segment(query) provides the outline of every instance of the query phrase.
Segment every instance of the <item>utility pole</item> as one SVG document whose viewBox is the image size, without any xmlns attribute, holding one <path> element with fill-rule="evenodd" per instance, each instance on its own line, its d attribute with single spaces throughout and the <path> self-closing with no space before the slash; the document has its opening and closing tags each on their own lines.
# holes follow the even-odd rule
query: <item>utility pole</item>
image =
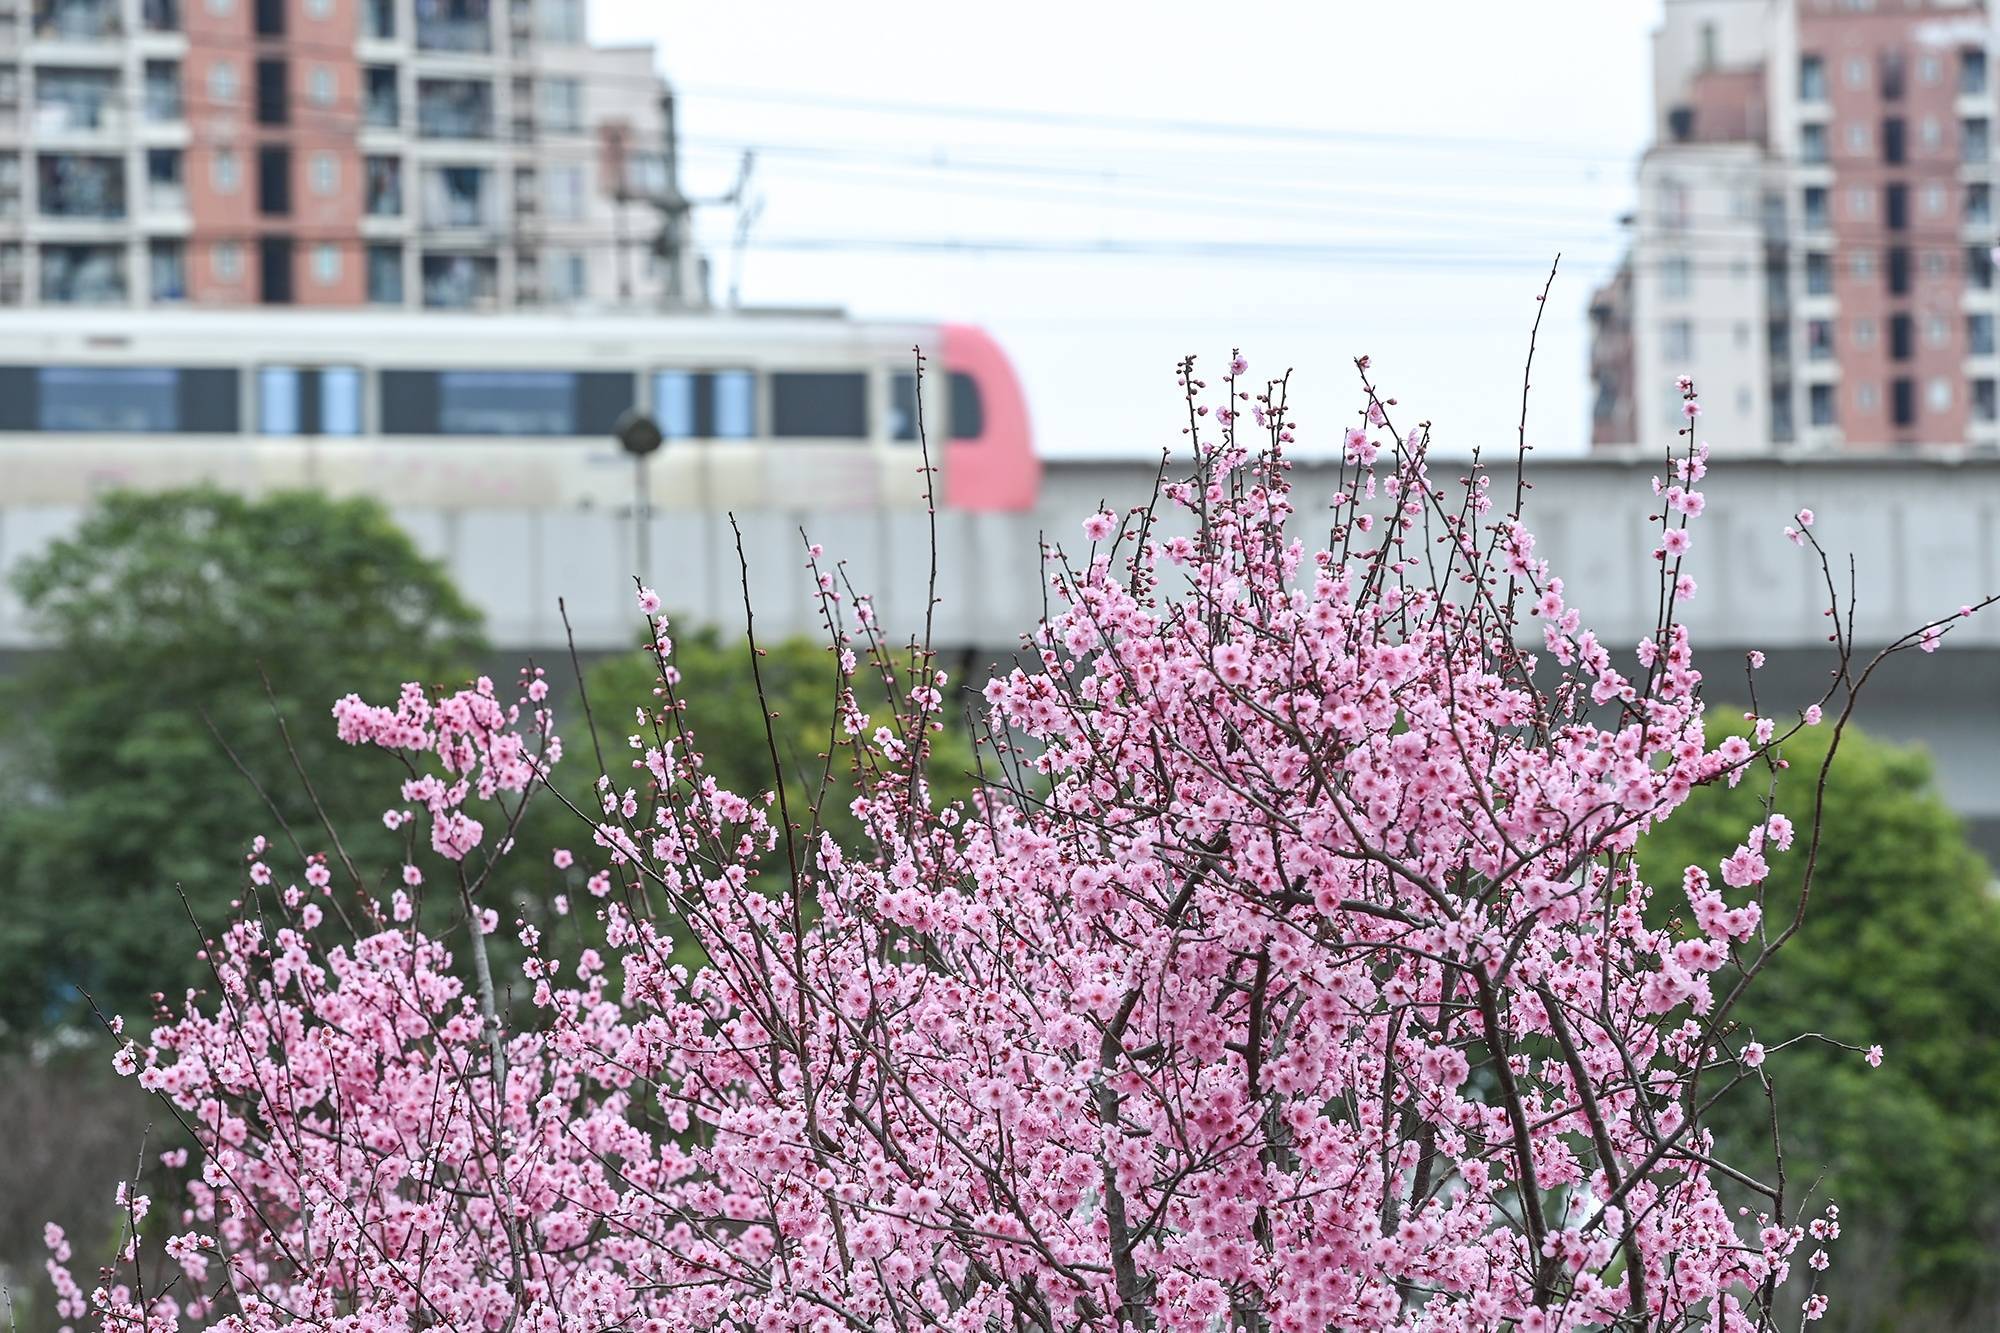
<svg viewBox="0 0 2000 1333">
<path fill-rule="evenodd" d="M 692 215 L 695 208 L 720 205 L 735 206 L 738 211 L 733 247 L 736 272 L 731 275 L 731 304 L 736 300 L 742 250 L 758 209 L 749 205 L 748 186 L 755 154 L 745 151 L 736 180 L 729 193 L 711 198 L 691 199 L 681 191 L 678 172 L 678 138 L 676 98 L 669 90 L 660 99 L 663 133 L 661 180 L 654 189 L 635 188 L 621 165 L 619 199 L 645 203 L 655 211 L 660 222 L 651 249 L 666 270 L 661 304 L 667 309 L 683 309 L 695 303 L 686 286 L 685 269 L 692 246 Z"/>
</svg>

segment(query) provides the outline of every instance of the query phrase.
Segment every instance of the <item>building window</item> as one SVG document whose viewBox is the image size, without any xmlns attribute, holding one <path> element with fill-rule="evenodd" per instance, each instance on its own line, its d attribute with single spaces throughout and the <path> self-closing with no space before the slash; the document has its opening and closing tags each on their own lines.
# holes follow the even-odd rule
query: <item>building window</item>
<svg viewBox="0 0 2000 1333">
<path fill-rule="evenodd" d="M 1927 249 L 1922 252 L 1923 272 L 1928 277 L 1941 277 L 1948 272 L 1949 266 L 1947 254 L 1943 250 Z"/>
<path fill-rule="evenodd" d="M 1661 180 L 1658 191 L 1658 205 L 1661 227 L 1675 232 L 1687 228 L 1689 211 L 1688 190 L 1680 181 L 1669 178 Z"/>
<path fill-rule="evenodd" d="M 1802 102 L 1815 103 L 1825 101 L 1827 93 L 1823 58 L 1815 53 L 1800 56 L 1799 71 L 1799 98 Z"/>
<path fill-rule="evenodd" d="M 498 272 L 497 257 L 486 254 L 424 254 L 421 259 L 421 271 L 423 302 L 426 307 L 445 309 L 479 309 L 491 307 L 498 298 Z"/>
<path fill-rule="evenodd" d="M 1830 225 L 1827 188 L 1822 187 L 1807 187 L 1802 193 L 1802 208 L 1803 226 L 1808 231 L 1826 231 Z"/>
<path fill-rule="evenodd" d="M 1951 381 L 1943 377 L 1933 377 L 1927 385 L 1927 407 L 1933 413 L 1947 413 L 1952 408 L 1953 396 Z"/>
<path fill-rule="evenodd" d="M 1846 130 L 1847 150 L 1849 154 L 1858 157 L 1868 154 L 1870 146 L 1868 125 L 1861 122 L 1850 122 Z"/>
<path fill-rule="evenodd" d="M 1969 117 L 1960 122 L 1960 156 L 1962 161 L 1975 163 L 1988 161 L 1990 154 L 1990 122 L 1985 117 Z"/>
<path fill-rule="evenodd" d="M 333 106 L 337 99 L 337 80 L 333 69 L 323 64 L 310 67 L 308 74 L 308 97 L 315 107 L 326 108 Z"/>
<path fill-rule="evenodd" d="M 1867 220 L 1872 218 L 1875 210 L 1875 193 L 1871 186 L 1856 186 L 1849 189 L 1848 198 L 1848 216 L 1854 220 Z"/>
<path fill-rule="evenodd" d="M 1932 183 L 1924 187 L 1921 194 L 1921 210 L 1926 217 L 1941 217 L 1946 211 L 1948 195 L 1946 189 L 1942 184 Z"/>
<path fill-rule="evenodd" d="M 1875 272 L 1875 256 L 1873 250 L 1857 249 L 1849 255 L 1849 276 L 1858 281 L 1872 280 Z"/>
<path fill-rule="evenodd" d="M 1865 89 L 1869 82 L 1869 62 L 1864 58 L 1855 55 L 1846 60 L 1844 66 L 1846 87 L 1855 90 Z"/>
<path fill-rule="evenodd" d="M 362 0 L 363 36 L 375 40 L 393 40 L 396 34 L 395 15 L 395 0 Z"/>
<path fill-rule="evenodd" d="M 1951 335 L 1951 322 L 1941 315 L 1933 314 L 1926 317 L 1926 339 L 1932 347 L 1944 347 L 1949 344 Z"/>
<path fill-rule="evenodd" d="M 543 130 L 573 133 L 583 130 L 583 102 L 581 81 L 575 78 L 544 77 L 537 86 L 538 114 Z"/>
<path fill-rule="evenodd" d="M 211 184 L 218 194 L 233 194 L 239 189 L 241 177 L 239 160 L 235 151 L 229 148 L 218 148 L 213 151 L 210 161 Z"/>
<path fill-rule="evenodd" d="M 1830 360 L 1834 354 L 1834 332 L 1832 320 L 1814 319 L 1807 322 L 1808 358 L 1812 360 Z"/>
<path fill-rule="evenodd" d="M 1986 94 L 1988 85 L 1987 52 L 1979 48 L 1966 48 L 1960 52 L 1959 73 L 1959 91 L 1962 95 L 1975 96 Z"/>
<path fill-rule="evenodd" d="M 1693 357 L 1693 326 L 1691 321 L 1683 319 L 1667 320 L 1662 326 L 1662 353 L 1671 362 L 1683 365 Z"/>
<path fill-rule="evenodd" d="M 398 76 L 394 66 L 369 66 L 364 69 L 364 124 L 371 128 L 396 128 L 400 122 Z"/>
<path fill-rule="evenodd" d="M 366 211 L 369 216 L 386 217 L 400 216 L 403 211 L 401 192 L 401 158 L 393 156 L 369 156 L 365 162 L 367 183 Z"/>
<path fill-rule="evenodd" d="M 225 283 L 235 283 L 242 278 L 242 255 L 240 242 L 224 241 L 215 244 L 211 256 L 212 268 L 217 279 Z"/>
<path fill-rule="evenodd" d="M 320 243 L 314 247 L 312 264 L 315 281 L 322 286 L 333 286 L 339 281 L 343 268 L 341 251 L 338 245 L 330 243 Z"/>
<path fill-rule="evenodd" d="M 585 25 L 584 0 L 536 0 L 537 36 L 544 41 L 561 44 L 581 44 L 586 40 Z"/>
<path fill-rule="evenodd" d="M 1967 316 L 1966 327 L 1968 350 L 1972 356 L 1990 356 L 1995 354 L 1995 319 L 1991 313 L 1975 313 Z"/>
<path fill-rule="evenodd" d="M 181 28 L 180 0 L 141 0 L 142 25 L 147 32 L 164 33 L 178 32 Z"/>
<path fill-rule="evenodd" d="M 38 205 L 42 217 L 105 220 L 122 219 L 126 214 L 124 162 L 118 157 L 62 153 L 38 156 Z"/>
<path fill-rule="evenodd" d="M 256 85 L 256 115 L 259 123 L 265 125 L 282 125 L 289 122 L 289 80 L 288 61 L 280 59 L 259 59 L 255 65 Z"/>
<path fill-rule="evenodd" d="M 1908 204 L 1908 186 L 1902 182 L 1889 183 L 1885 188 L 1885 223 L 1891 231 L 1900 231 L 1907 228 L 1909 215 Z"/>
<path fill-rule="evenodd" d="M 585 204 L 584 167 L 576 164 L 550 165 L 544 176 L 547 193 L 548 215 L 552 221 L 573 222 L 583 220 Z"/>
<path fill-rule="evenodd" d="M 340 175 L 338 155 L 330 151 L 319 151 L 312 156 L 310 167 L 310 179 L 311 187 L 315 193 L 324 196 L 332 195 L 338 190 Z"/>
<path fill-rule="evenodd" d="M 418 134 L 426 138 L 489 139 L 493 137 L 493 94 L 491 81 L 476 79 L 424 79 L 417 81 Z"/>
<path fill-rule="evenodd" d="M 1935 116 L 1927 116 L 1920 122 L 1919 140 L 1922 147 L 1930 151 L 1936 151 L 1942 144 L 1942 124 Z"/>
<path fill-rule="evenodd" d="M 1887 252 L 1886 286 L 1891 294 L 1906 294 L 1910 288 L 1910 252 L 1907 246 L 1896 245 L 1889 248 Z"/>
<path fill-rule="evenodd" d="M 1830 295 L 1833 290 L 1832 256 L 1825 252 L 1815 251 L 1806 253 L 1805 260 L 1806 290 L 1808 295 Z"/>
<path fill-rule="evenodd" d="M 148 175 L 146 204 L 149 210 L 171 212 L 178 211 L 186 207 L 186 194 L 183 178 L 183 155 L 180 149 L 155 149 L 146 150 Z"/>
<path fill-rule="evenodd" d="M 207 87 L 211 103 L 218 107 L 230 107 L 236 103 L 239 85 L 235 66 L 231 61 L 223 60 L 217 62 L 210 67 L 207 78 Z"/>
<path fill-rule="evenodd" d="M 146 118 L 155 123 L 179 121 L 183 115 L 180 63 L 170 60 L 148 60 L 144 67 L 144 103 Z"/>
<path fill-rule="evenodd" d="M 305 0 L 305 9 L 309 17 L 316 20 L 324 20 L 331 17 L 334 5 L 332 0 Z"/>
<path fill-rule="evenodd" d="M 366 252 L 367 286 L 367 300 L 375 304 L 399 305 L 404 304 L 403 255 L 401 246 L 393 244 L 370 244 Z"/>
<path fill-rule="evenodd" d="M 1793 404 L 1789 385 L 1774 386 L 1771 392 L 1771 429 L 1774 442 L 1790 442 L 1794 437 Z"/>
<path fill-rule="evenodd" d="M 490 227 L 496 224 L 496 192 L 491 186 L 492 172 L 487 168 L 471 166 L 425 167 L 421 183 L 422 221 L 426 226 L 452 228 Z"/>
<path fill-rule="evenodd" d="M 253 0 L 253 28 L 258 36 L 267 37 L 284 36 L 286 29 L 286 0 Z"/>
<path fill-rule="evenodd" d="M 1834 385 L 1822 383 L 1810 385 L 1808 390 L 1810 423 L 1815 427 L 1835 425 L 1837 421 L 1837 406 Z"/>
<path fill-rule="evenodd" d="M 1823 123 L 1809 122 L 1801 125 L 1800 155 L 1804 164 L 1825 164 L 1828 160 L 1828 144 L 1826 127 Z"/>
<path fill-rule="evenodd" d="M 1966 274 L 1968 282 L 1974 289 L 1985 290 L 1992 288 L 1994 264 L 1991 249 L 1983 246 L 1973 246 L 1966 249 Z"/>
<path fill-rule="evenodd" d="M 291 211 L 290 150 L 284 146 L 265 144 L 258 149 L 258 200 L 260 213 L 265 216 L 288 216 Z"/>
<path fill-rule="evenodd" d="M 1907 361 L 1914 355 L 1914 334 L 1912 317 L 1906 313 L 1892 314 L 1889 323 L 1889 354 L 1893 361 Z"/>
<path fill-rule="evenodd" d="M 1906 158 L 1906 133 L 1904 120 L 1898 117 L 1889 117 L 1882 121 L 1881 129 L 1882 159 L 1884 163 L 1892 165 L 1902 164 Z"/>
<path fill-rule="evenodd" d="M 1918 75 L 1920 82 L 1927 86 L 1934 86 L 1940 82 L 1943 68 L 1941 59 L 1933 53 L 1925 52 L 1918 58 Z"/>
<path fill-rule="evenodd" d="M 127 298 L 124 245 L 84 244 L 44 244 L 40 251 L 40 299 L 46 303 L 104 304 L 123 303 Z"/>
<path fill-rule="evenodd" d="M 1872 413 L 1878 406 L 1879 396 L 1876 384 L 1864 381 L 1855 385 L 1854 392 L 1855 406 L 1861 413 Z"/>
<path fill-rule="evenodd" d="M 431 0 L 418 7 L 416 17 L 416 45 L 421 50 L 480 53 L 492 50 L 490 0 Z"/>
<path fill-rule="evenodd" d="M 1854 320 L 1852 330 L 1853 340 L 1857 346 L 1872 347 L 1875 343 L 1877 335 L 1877 322 L 1872 318 L 1863 317 Z"/>
<path fill-rule="evenodd" d="M 1982 182 L 1967 184 L 1964 205 L 1964 220 L 1967 224 L 1981 226 L 1990 225 L 1993 217 L 1991 184 Z"/>
<path fill-rule="evenodd" d="M 1990 378 L 1972 380 L 1972 414 L 1975 420 L 1983 422 L 1992 422 L 2000 418 L 2000 385 Z"/>
<path fill-rule="evenodd" d="M 1916 390 L 1915 381 L 1908 378 L 1898 378 L 1891 383 L 1892 423 L 1900 427 L 1914 425 L 1917 418 Z"/>
<path fill-rule="evenodd" d="M 267 304 L 290 304 L 294 299 L 293 265 L 294 247 L 290 237 L 266 235 L 259 241 L 260 269 L 260 300 Z"/>
<path fill-rule="evenodd" d="M 152 301 L 156 303 L 170 303 L 185 300 L 187 296 L 186 253 L 185 243 L 177 240 L 155 238 L 148 243 L 149 287 Z"/>
<path fill-rule="evenodd" d="M 755 375 L 749 370 L 695 371 L 662 371 L 654 376 L 655 413 L 668 439 L 746 439 L 755 436 Z"/>
<path fill-rule="evenodd" d="M 589 296 L 587 257 L 578 250 L 551 250 L 548 255 L 548 292 L 550 301 L 569 303 L 585 300 Z"/>
<path fill-rule="evenodd" d="M 228 17 L 234 10 L 234 0 L 205 0 L 205 7 L 208 13 L 217 17 Z"/>
</svg>

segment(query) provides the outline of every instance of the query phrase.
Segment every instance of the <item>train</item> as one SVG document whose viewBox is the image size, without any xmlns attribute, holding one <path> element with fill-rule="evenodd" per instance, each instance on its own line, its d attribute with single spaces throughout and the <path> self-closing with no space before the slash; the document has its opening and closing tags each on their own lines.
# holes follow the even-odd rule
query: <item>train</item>
<svg viewBox="0 0 2000 1333">
<path fill-rule="evenodd" d="M 1034 507 L 1042 477 L 1021 382 L 997 340 L 966 324 L 858 320 L 835 311 L 572 312 L 489 315 L 321 309 L 169 310 L 41 308 L 0 313 L 0 493 L 10 505 L 77 506 L 103 490 L 209 484 L 252 493 L 297 487 L 429 508 L 614 508 L 635 504 L 634 467 L 612 432 L 628 411 L 649 415 L 666 439 L 645 465 L 645 502 L 661 509 L 922 509 L 929 493 L 942 510 L 1021 511 Z M 926 489 L 918 419 L 933 469 Z"/>
</svg>

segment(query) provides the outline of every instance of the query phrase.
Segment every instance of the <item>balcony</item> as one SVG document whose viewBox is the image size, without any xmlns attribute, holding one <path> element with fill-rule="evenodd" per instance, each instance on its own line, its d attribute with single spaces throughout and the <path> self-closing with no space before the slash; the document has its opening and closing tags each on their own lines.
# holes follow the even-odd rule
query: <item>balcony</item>
<svg viewBox="0 0 2000 1333">
<path fill-rule="evenodd" d="M 423 138 L 470 139 L 491 139 L 493 135 L 493 98 L 491 84 L 482 80 L 424 79 L 418 82 L 417 101 L 418 135 Z"/>
<path fill-rule="evenodd" d="M 400 125 L 400 102 L 396 70 L 392 67 L 372 66 L 365 69 L 364 123 L 367 128 L 394 129 Z"/>
<path fill-rule="evenodd" d="M 122 304 L 128 299 L 125 266 L 125 251 L 123 245 L 43 245 L 41 252 L 40 275 L 40 300 L 54 304 Z"/>
<path fill-rule="evenodd" d="M 393 40 L 396 36 L 394 0 L 367 0 L 362 9 L 363 21 L 363 36 L 368 39 L 382 41 Z"/>
<path fill-rule="evenodd" d="M 400 217 L 403 212 L 400 160 L 392 157 L 370 157 L 367 161 L 366 184 L 366 215 L 373 217 Z"/>
<path fill-rule="evenodd" d="M 34 36 L 40 40 L 69 41 L 95 41 L 116 39 L 122 35 L 121 7 L 116 0 L 36 0 L 34 11 Z"/>
<path fill-rule="evenodd" d="M 174 33 L 182 30 L 179 0 L 142 0 L 141 11 L 142 26 L 148 33 Z"/>
<path fill-rule="evenodd" d="M 498 201 L 490 170 L 476 167 L 442 167 L 427 169 L 422 180 L 422 223 L 427 229 L 495 229 L 498 225 Z"/>
<path fill-rule="evenodd" d="M 154 123 L 177 123 L 185 116 L 179 64 L 171 62 L 148 62 L 145 68 L 143 105 L 146 119 Z"/>
<path fill-rule="evenodd" d="M 428 308 L 445 309 L 474 309 L 491 308 L 497 301 L 497 258 L 491 255 L 425 255 L 422 259 L 423 304 Z"/>
<path fill-rule="evenodd" d="M 465 53 L 489 53 L 492 49 L 492 24 L 488 0 L 416 0 L 416 45 L 420 50 Z"/>
<path fill-rule="evenodd" d="M 42 154 L 38 161 L 39 213 L 43 218 L 101 221 L 115 221 L 126 217 L 126 198 L 122 158 L 71 154 Z"/>
<path fill-rule="evenodd" d="M 33 123 L 37 135 L 117 131 L 124 121 L 118 73 L 109 70 L 44 68 L 35 71 L 35 101 Z"/>
</svg>

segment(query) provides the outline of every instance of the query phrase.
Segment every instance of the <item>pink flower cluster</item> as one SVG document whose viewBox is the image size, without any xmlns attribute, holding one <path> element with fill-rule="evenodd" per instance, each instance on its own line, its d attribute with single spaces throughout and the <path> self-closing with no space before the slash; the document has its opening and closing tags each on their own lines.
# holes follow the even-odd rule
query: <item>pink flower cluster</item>
<svg viewBox="0 0 2000 1333">
<path fill-rule="evenodd" d="M 1199 465 L 1130 522 L 1106 511 L 1086 520 L 1084 564 L 1050 552 L 1056 611 L 1027 641 L 1029 663 L 988 683 L 990 785 L 969 808 L 933 806 L 923 773 L 945 681 L 921 651 L 895 653 L 865 611 L 821 585 L 840 666 L 831 743 L 861 778 L 862 845 L 837 845 L 807 808 L 722 789 L 674 728 L 642 712 L 629 786 L 603 774 L 589 852 L 553 858 L 589 878 L 604 950 L 518 924 L 536 1021 L 511 1027 L 414 918 L 403 891 L 351 942 L 329 938 L 281 905 L 217 935 L 215 994 L 188 999 L 127 1057 L 201 1139 L 198 1172 L 172 1210 L 175 1289 L 122 1277 L 88 1296 L 51 1260 L 65 1318 L 162 1333 L 193 1323 L 244 1333 L 310 1326 L 339 1333 L 922 1329 L 1402 1330 L 1761 1329 L 1809 1225 L 1781 1184 L 1747 1217 L 1722 1202 L 1705 1113 L 1719 1087 L 1762 1076 L 1766 1046 L 1731 1036 L 1725 967 L 1751 970 L 1769 940 L 1762 885 L 1794 831 L 1769 818 L 1718 871 L 1675 867 L 1693 919 L 1659 926 L 1633 849 L 1699 785 L 1735 779 L 1783 738 L 1705 746 L 1700 676 L 1676 608 L 1686 537 L 1660 543 L 1663 621 L 1634 655 L 1600 642 L 1483 473 L 1454 488 L 1431 479 L 1422 431 L 1399 436 L 1373 388 L 1354 432 L 1330 524 L 1295 521 L 1283 385 L 1238 389 L 1208 417 L 1191 361 L 1182 368 Z M 337 704 L 340 736 L 433 757 L 402 797 L 425 808 L 441 855 L 482 845 L 478 806 L 529 793 L 558 751 L 538 710 L 536 750 L 486 681 L 434 704 L 412 685 L 393 709 Z M 1700 515 L 1704 451 L 1692 444 L 1657 491 L 1668 537 Z M 865 670 L 897 684 L 894 717 L 860 715 L 850 683 Z M 1535 618 L 1551 672 L 1517 645 Z M 660 638 L 661 697 L 677 683 Z"/>
</svg>

